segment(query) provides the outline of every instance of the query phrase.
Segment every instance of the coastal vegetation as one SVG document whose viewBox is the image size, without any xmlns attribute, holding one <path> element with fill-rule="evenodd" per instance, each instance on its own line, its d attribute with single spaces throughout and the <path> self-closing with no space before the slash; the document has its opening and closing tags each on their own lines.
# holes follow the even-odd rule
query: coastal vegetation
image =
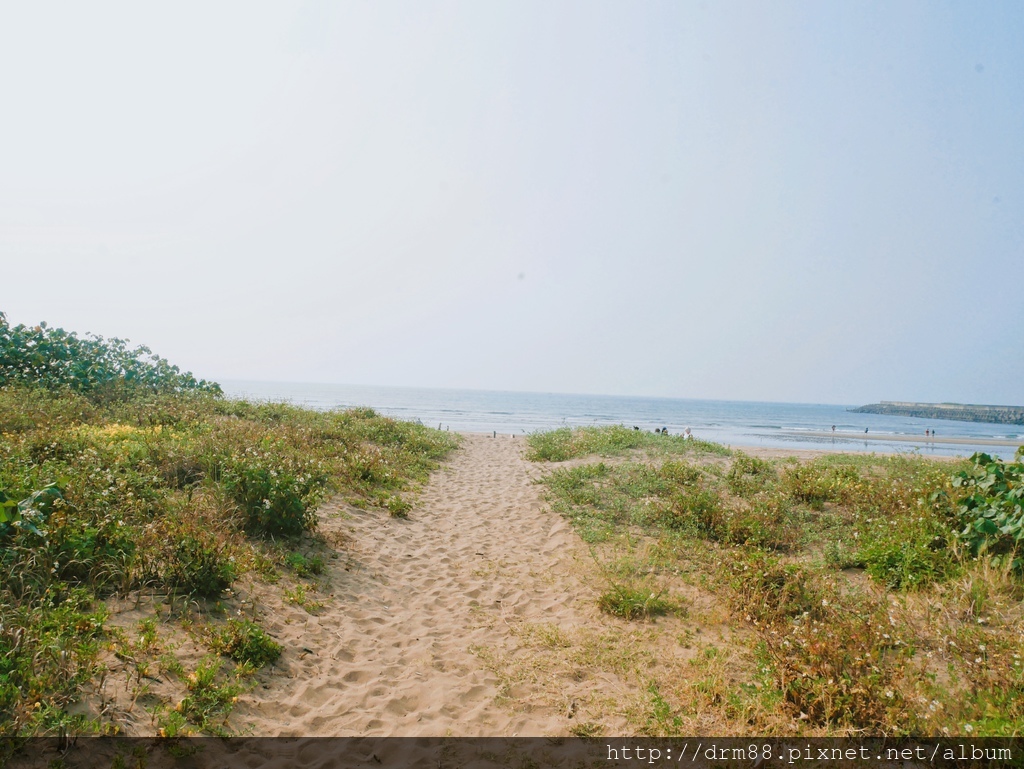
<svg viewBox="0 0 1024 769">
<path fill-rule="evenodd" d="M 607 583 L 596 596 L 600 610 L 617 616 L 629 644 L 607 645 L 603 656 L 592 655 L 585 664 L 629 673 L 641 697 L 625 709 L 632 730 L 642 734 L 960 735 L 1017 736 L 1024 732 L 1024 588 L 1021 549 L 1024 509 L 1024 448 L 1011 463 L 980 454 L 970 460 L 934 461 L 915 456 L 829 455 L 805 462 L 707 449 L 684 456 L 648 452 L 640 445 L 584 461 L 549 465 L 542 481 L 552 508 L 568 519 L 589 546 Z M 619 427 L 532 435 L 530 452 L 534 459 L 580 457 L 579 446 L 618 447 L 631 431 Z M 552 669 L 558 648 L 534 642 L 534 654 Z M 569 639 L 564 652 L 579 667 L 581 639 Z M 581 734 L 601 734 L 602 726 L 593 720 L 579 726 Z M 644 600 L 656 600 L 666 619 L 644 610 Z M 656 444 L 664 437 L 647 434 L 646 441 Z"/>
<path fill-rule="evenodd" d="M 730 453 L 729 449 L 721 445 L 680 435 L 654 433 L 618 425 L 618 426 L 566 428 L 531 434 L 528 444 L 528 458 L 534 461 L 549 461 L 554 462 L 592 455 L 607 456 L 618 456 L 633 450 L 641 450 L 649 454 L 661 455 L 676 454 L 714 454 L 726 456 Z"/>
<path fill-rule="evenodd" d="M 253 674 L 285 652 L 260 624 L 261 611 L 252 584 L 301 597 L 309 606 L 333 549 L 317 532 L 317 508 L 331 495 L 357 507 L 378 506 L 400 517 L 410 508 L 409 497 L 458 442 L 451 434 L 385 418 L 368 409 L 320 413 L 284 404 L 252 403 L 224 398 L 216 384 L 199 380 L 143 348 L 130 348 L 124 340 L 84 337 L 45 326 L 11 326 L 0 313 L 0 739 L 50 734 L 119 732 L 126 723 L 151 722 L 160 734 L 226 733 L 225 721 L 238 695 L 254 685 Z M 120 710 L 103 701 L 103 684 L 113 663 L 127 669 L 134 697 Z M 143 615 L 131 625 L 113 624 L 110 603 L 128 598 Z M 202 653 L 198 662 L 182 661 L 177 652 L 186 643 Z M 98 707 L 81 702 L 89 692 Z"/>
</svg>

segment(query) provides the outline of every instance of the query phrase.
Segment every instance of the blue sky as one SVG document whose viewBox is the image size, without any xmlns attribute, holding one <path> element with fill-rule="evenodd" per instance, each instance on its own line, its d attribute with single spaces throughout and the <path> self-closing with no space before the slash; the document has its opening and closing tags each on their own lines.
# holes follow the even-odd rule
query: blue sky
<svg viewBox="0 0 1024 769">
<path fill-rule="evenodd" d="M 1024 403 L 1024 7 L 1018 3 L 853 3 L 352 2 L 348 3 L 88 4 L 5 6 L 0 12 L 0 307 L 13 320 L 131 338 L 204 377 L 842 403 L 895 399 Z"/>
</svg>

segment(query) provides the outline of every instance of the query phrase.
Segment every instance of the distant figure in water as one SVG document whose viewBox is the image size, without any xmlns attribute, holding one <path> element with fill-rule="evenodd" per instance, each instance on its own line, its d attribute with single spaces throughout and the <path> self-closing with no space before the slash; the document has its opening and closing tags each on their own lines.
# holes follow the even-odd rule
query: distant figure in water
<svg viewBox="0 0 1024 769">
<path fill-rule="evenodd" d="M 868 428 L 865 428 L 865 431 L 864 431 L 866 435 L 868 432 Z"/>
<path fill-rule="evenodd" d="M 925 433 L 927 438 L 930 434 L 930 432 L 927 428 Z"/>
<path fill-rule="evenodd" d="M 831 430 L 834 434 L 836 430 L 836 426 L 834 425 L 832 425 Z"/>
</svg>

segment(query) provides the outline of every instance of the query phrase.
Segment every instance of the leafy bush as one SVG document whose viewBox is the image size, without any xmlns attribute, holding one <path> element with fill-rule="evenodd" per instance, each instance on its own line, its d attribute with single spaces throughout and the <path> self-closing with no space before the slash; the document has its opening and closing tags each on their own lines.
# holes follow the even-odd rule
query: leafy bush
<svg viewBox="0 0 1024 769">
<path fill-rule="evenodd" d="M 777 479 L 777 474 L 773 465 L 769 462 L 746 454 L 742 452 L 736 452 L 726 478 L 727 484 L 731 492 L 743 497 L 747 497 L 762 491 Z"/>
<path fill-rule="evenodd" d="M 164 392 L 182 392 L 192 390 L 221 393 L 217 384 L 195 379 L 191 373 L 183 372 L 145 347 L 129 348 L 126 340 L 114 338 L 107 340 L 95 335 L 80 338 L 73 332 L 50 328 L 45 322 L 33 327 L 22 325 L 10 326 L 4 313 L 0 312 L 0 387 L 12 384 L 29 384 L 51 389 L 68 389 L 82 393 L 117 397 L 135 391 Z"/>
<path fill-rule="evenodd" d="M 308 473 L 297 473 L 285 467 L 272 455 L 261 455 L 250 449 L 245 456 L 238 459 L 223 471 L 222 484 L 240 506 L 244 517 L 243 527 L 249 534 L 296 535 L 315 527 L 314 511 L 326 488 L 327 476 L 310 468 Z"/>
<path fill-rule="evenodd" d="M 213 634 L 212 648 L 219 653 L 227 655 L 236 662 L 258 669 L 276 661 L 282 653 L 282 647 L 269 636 L 261 627 L 249 620 L 229 619 L 226 626 Z"/>
<path fill-rule="evenodd" d="M 310 558 L 298 552 L 294 552 L 287 555 L 285 559 L 285 564 L 300 577 L 308 577 L 323 574 L 325 570 L 325 565 L 323 559 L 318 555 Z"/>
<path fill-rule="evenodd" d="M 680 530 L 713 540 L 719 539 L 724 535 L 726 518 L 720 495 L 714 490 L 702 488 L 692 488 L 683 490 L 673 495 L 670 507 L 661 519 L 668 528 Z"/>
<path fill-rule="evenodd" d="M 44 538 L 48 519 L 56 503 L 64 501 L 63 492 L 56 484 L 49 484 L 20 501 L 10 497 L 0 489 L 0 540 L 18 533 L 27 533 L 40 538 Z"/>
<path fill-rule="evenodd" d="M 223 533 L 211 528 L 207 522 L 182 518 L 168 520 L 158 531 L 158 539 L 162 546 L 158 575 L 161 583 L 189 594 L 214 598 L 228 588 L 237 576 L 237 569 L 230 555 L 230 547 Z"/>
<path fill-rule="evenodd" d="M 856 486 L 861 477 L 855 468 L 846 466 L 834 466 L 819 461 L 815 461 L 804 465 L 798 465 L 788 469 L 783 473 L 782 482 L 783 488 L 794 500 L 805 503 L 815 509 L 820 509 L 825 502 L 843 500 Z"/>
<path fill-rule="evenodd" d="M 898 527 L 882 520 L 868 531 L 857 554 L 857 560 L 863 564 L 870 576 L 893 590 L 917 589 L 936 582 L 942 582 L 957 573 L 957 564 L 948 549 L 949 532 L 935 520 L 922 517 L 916 519 L 900 520 Z"/>
<path fill-rule="evenodd" d="M 748 508 L 730 511 L 725 524 L 725 540 L 737 544 L 747 544 L 770 550 L 786 550 L 795 548 L 805 537 L 801 522 L 787 497 L 777 493 L 759 492 L 752 499 Z"/>
<path fill-rule="evenodd" d="M 1004 462 L 985 453 L 976 453 L 971 457 L 972 467 L 954 476 L 953 485 L 962 489 L 966 494 L 956 509 L 962 529 L 958 536 L 973 556 L 986 555 L 1008 559 L 1016 572 L 1024 571 L 1024 556 L 1021 551 L 1024 544 L 1024 446 L 1017 453 L 1014 462 Z"/>
<path fill-rule="evenodd" d="M 177 711 L 189 721 L 208 733 L 225 736 L 224 722 L 233 709 L 238 696 L 244 690 L 236 683 L 222 683 L 217 680 L 221 665 L 221 660 L 208 658 L 201 661 L 196 670 L 185 678 L 185 684 L 189 694 L 177 705 Z"/>
</svg>

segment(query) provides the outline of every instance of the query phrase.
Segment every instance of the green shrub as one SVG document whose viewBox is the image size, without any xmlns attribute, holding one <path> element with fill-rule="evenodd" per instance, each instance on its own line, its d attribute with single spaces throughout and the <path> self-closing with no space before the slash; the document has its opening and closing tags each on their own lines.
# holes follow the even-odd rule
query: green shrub
<svg viewBox="0 0 1024 769">
<path fill-rule="evenodd" d="M 796 548 L 805 536 L 801 523 L 787 498 L 781 494 L 762 492 L 754 496 L 747 509 L 735 510 L 730 513 L 725 524 L 725 540 L 737 544 L 746 544 L 772 550 L 788 550 Z"/>
<path fill-rule="evenodd" d="M 863 567 L 864 563 L 850 547 L 847 543 L 839 540 L 831 540 L 825 544 L 823 552 L 823 559 L 826 566 L 833 569 L 841 570 L 853 567 Z"/>
<path fill-rule="evenodd" d="M 191 595 L 215 597 L 228 588 L 237 576 L 237 569 L 231 557 L 229 544 L 224 534 L 204 525 L 202 521 L 188 520 L 170 520 L 162 530 L 162 555 L 159 570 L 160 581 L 166 586 L 175 588 Z"/>
<path fill-rule="evenodd" d="M 705 538 L 715 540 L 721 539 L 725 531 L 726 514 L 719 494 L 715 490 L 701 488 L 683 489 L 671 497 L 671 505 L 662 518 L 663 524 L 668 528 L 690 533 Z"/>
<path fill-rule="evenodd" d="M 189 694 L 178 704 L 177 710 L 181 715 L 204 731 L 217 735 L 227 735 L 223 724 L 233 708 L 238 696 L 243 690 L 241 686 L 235 683 L 222 683 L 218 681 L 221 660 L 213 658 L 206 658 L 200 662 L 196 671 L 185 677 L 185 684 Z"/>
<path fill-rule="evenodd" d="M 301 553 L 295 552 L 288 554 L 285 558 L 285 564 L 300 577 L 307 577 L 324 574 L 325 566 L 323 559 L 318 555 L 309 558 Z"/>
<path fill-rule="evenodd" d="M 413 507 L 412 503 L 400 495 L 381 490 L 374 495 L 374 501 L 378 506 L 388 510 L 391 516 L 397 518 L 407 518 L 409 512 Z"/>
<path fill-rule="evenodd" d="M 884 521 L 869 529 L 855 559 L 863 564 L 870 576 L 893 590 L 915 589 L 946 580 L 958 572 L 957 563 L 948 548 L 950 532 L 933 520 L 921 517 L 917 519 L 901 519 L 898 526 Z"/>
<path fill-rule="evenodd" d="M 145 347 L 129 348 L 126 340 L 88 335 L 83 338 L 59 328 L 53 329 L 44 322 L 35 327 L 10 325 L 4 313 L 0 312 L 0 387 L 15 384 L 36 385 L 55 390 L 68 389 L 81 393 L 99 395 L 109 398 L 123 398 L 140 391 L 157 392 L 179 392 L 194 390 L 220 393 L 219 385 L 194 378 L 191 373 L 181 371 Z"/>
<path fill-rule="evenodd" d="M 666 482 L 668 487 L 663 488 L 663 493 L 668 492 L 677 487 L 693 487 L 699 484 L 703 476 L 702 471 L 697 467 L 688 463 L 674 460 L 669 460 L 661 464 L 656 471 L 657 478 Z"/>
<path fill-rule="evenodd" d="M 276 661 L 282 653 L 282 646 L 276 642 L 260 627 L 249 620 L 229 619 L 226 626 L 213 634 L 212 648 L 219 653 L 227 655 L 236 662 L 258 669 Z"/>
<path fill-rule="evenodd" d="M 959 538 L 973 556 L 986 555 L 1008 560 L 1016 572 L 1024 571 L 1024 446 L 1016 452 L 1015 462 L 1004 462 L 985 453 L 976 453 L 971 457 L 972 467 L 956 475 L 952 484 L 966 494 L 956 510 L 961 528 Z"/>
<path fill-rule="evenodd" d="M 787 469 L 782 475 L 782 487 L 792 498 L 820 510 L 825 502 L 842 500 L 852 493 L 860 480 L 859 472 L 853 467 L 831 465 L 821 461 L 815 461 L 804 465 L 800 465 Z"/>
<path fill-rule="evenodd" d="M 322 465 L 314 460 L 301 460 L 288 456 L 287 448 L 279 442 L 275 445 L 266 442 L 259 448 L 249 448 L 232 458 L 222 472 L 221 481 L 225 489 L 240 506 L 243 516 L 243 527 L 248 533 L 270 535 L 297 535 L 314 528 L 316 523 L 315 510 L 326 492 L 328 475 Z"/>
<path fill-rule="evenodd" d="M 726 478 L 727 486 L 733 493 L 743 497 L 748 497 L 765 490 L 768 486 L 777 480 L 777 474 L 772 464 L 764 460 L 750 456 L 742 452 L 736 452 Z"/>
<path fill-rule="evenodd" d="M 62 490 L 55 484 L 49 484 L 43 488 L 33 492 L 27 497 L 19 501 L 0 489 L 0 540 L 22 534 L 28 534 L 40 539 L 45 539 L 48 520 L 54 508 L 65 502 Z"/>
</svg>

